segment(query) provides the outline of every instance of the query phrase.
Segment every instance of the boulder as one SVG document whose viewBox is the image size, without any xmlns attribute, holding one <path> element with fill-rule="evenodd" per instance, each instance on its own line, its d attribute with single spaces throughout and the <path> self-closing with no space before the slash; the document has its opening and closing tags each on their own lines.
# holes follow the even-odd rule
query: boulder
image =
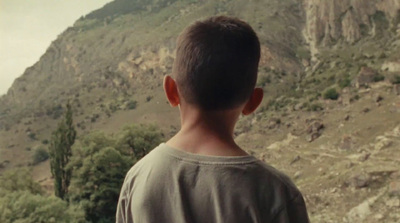
<svg viewBox="0 0 400 223">
<path fill-rule="evenodd" d="M 390 183 L 388 188 L 388 192 L 390 196 L 400 196 L 400 180 L 396 180 L 391 182 Z"/>
<path fill-rule="evenodd" d="M 271 118 L 268 123 L 268 127 L 269 129 L 273 129 L 280 126 L 281 122 L 281 119 L 277 118 Z"/>
<path fill-rule="evenodd" d="M 305 121 L 310 123 L 308 127 L 307 128 L 306 132 L 308 133 L 307 140 L 309 142 L 311 142 L 320 137 L 324 128 L 325 128 L 324 124 L 321 121 L 316 120 L 309 122 L 310 121 Z"/>
<path fill-rule="evenodd" d="M 388 138 L 384 136 L 379 136 L 376 138 L 376 142 L 374 146 L 374 149 L 379 151 L 380 150 L 390 147 L 393 143 L 393 141 L 392 141 Z"/>
<path fill-rule="evenodd" d="M 381 69 L 385 71 L 394 72 L 400 72 L 400 60 L 398 61 L 392 61 L 383 63 L 382 67 Z"/>
<path fill-rule="evenodd" d="M 400 84 L 394 84 L 393 87 L 393 91 L 395 95 L 400 95 Z"/>
<path fill-rule="evenodd" d="M 350 136 L 346 135 L 344 136 L 343 136 L 339 146 L 341 150 L 342 149 L 345 150 L 349 150 L 353 148 L 354 142 L 353 138 Z"/>
<path fill-rule="evenodd" d="M 362 67 L 358 75 L 355 80 L 355 86 L 358 88 L 368 85 L 370 83 L 374 82 L 374 79 L 378 73 L 377 72 L 377 71 L 369 67 L 364 67 L 366 66 Z"/>
<path fill-rule="evenodd" d="M 366 173 L 357 173 L 359 174 L 352 175 L 346 182 L 346 184 L 354 187 L 360 189 L 358 188 L 363 188 L 369 186 L 369 183 L 370 185 L 372 179 L 370 174 Z"/>
</svg>

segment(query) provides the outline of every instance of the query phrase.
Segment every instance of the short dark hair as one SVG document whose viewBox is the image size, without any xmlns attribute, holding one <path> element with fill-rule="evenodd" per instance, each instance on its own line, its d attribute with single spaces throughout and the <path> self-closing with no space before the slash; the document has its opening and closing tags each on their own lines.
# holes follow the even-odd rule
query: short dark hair
<svg viewBox="0 0 400 223">
<path fill-rule="evenodd" d="M 215 16 L 202 21 L 198 21 L 185 29 L 179 36 L 177 40 L 177 49 L 176 56 L 173 68 L 173 76 L 176 80 L 180 94 L 186 102 L 196 105 L 205 110 L 222 110 L 236 107 L 245 102 L 251 95 L 255 86 L 257 79 L 258 66 L 260 57 L 260 45 L 258 37 L 250 25 L 238 19 L 224 16 Z"/>
</svg>

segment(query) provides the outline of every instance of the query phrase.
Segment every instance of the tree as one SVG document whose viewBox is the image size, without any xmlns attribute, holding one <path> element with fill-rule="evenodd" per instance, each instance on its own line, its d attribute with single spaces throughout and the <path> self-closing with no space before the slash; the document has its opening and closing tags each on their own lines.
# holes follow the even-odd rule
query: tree
<svg viewBox="0 0 400 223">
<path fill-rule="evenodd" d="M 36 182 L 32 180 L 31 176 L 31 172 L 26 168 L 19 168 L 15 169 L 12 169 L 4 172 L 2 176 L 0 176 L 0 190 L 11 192 L 22 191 L 27 191 L 32 194 L 39 194 L 39 195 L 43 193 L 43 191 L 40 185 Z"/>
<path fill-rule="evenodd" d="M 86 222 L 82 208 L 76 205 L 70 204 L 54 196 L 45 196 L 41 186 L 31 178 L 31 172 L 25 168 L 19 168 L 6 171 L 0 177 L 0 223 L 47 223 L 51 222 L 64 223 L 82 223 Z"/>
<path fill-rule="evenodd" d="M 120 190 L 125 176 L 131 166 L 150 151 L 162 141 L 162 134 L 156 127 L 144 125 L 133 125 L 125 127 L 121 133 L 117 134 L 117 137 L 109 136 L 99 131 L 95 131 L 81 138 L 73 147 L 73 155 L 67 169 L 74 169 L 69 192 L 69 198 L 71 203 L 79 203 L 85 212 L 87 221 L 103 223 L 115 222 L 115 213 Z"/>
<path fill-rule="evenodd" d="M 52 134 L 49 150 L 50 158 L 51 172 L 54 178 L 54 185 L 55 195 L 61 199 L 65 199 L 65 197 L 68 193 L 68 189 L 71 179 L 72 169 L 67 169 L 66 167 L 69 162 L 72 155 L 71 148 L 74 143 L 76 136 L 76 131 L 73 125 L 72 112 L 71 106 L 68 101 L 66 108 L 66 112 L 64 117 L 59 124 L 58 127 Z"/>
<path fill-rule="evenodd" d="M 126 173 L 130 169 L 130 158 L 120 154 L 117 150 L 112 147 L 105 147 L 89 156 L 82 159 L 82 166 L 74 171 L 74 177 L 72 180 L 71 185 L 70 196 L 71 202 L 79 202 L 85 212 L 86 219 L 92 222 L 115 222 L 115 218 L 116 206 L 119 195 L 119 192 Z"/>
<path fill-rule="evenodd" d="M 53 196 L 44 196 L 32 194 L 27 191 L 19 191 L 13 192 L 5 191 L 0 188 L 0 222 L 5 223 L 47 223 L 51 222 L 64 223 L 85 223 L 84 213 L 80 207 L 75 205 L 70 205 L 65 201 Z"/>
<path fill-rule="evenodd" d="M 153 125 L 131 125 L 129 126 L 125 126 L 119 136 L 116 147 L 120 150 L 120 152 L 126 155 L 130 155 L 134 160 L 139 160 L 154 148 L 160 144 L 163 138 L 163 134 Z"/>
</svg>

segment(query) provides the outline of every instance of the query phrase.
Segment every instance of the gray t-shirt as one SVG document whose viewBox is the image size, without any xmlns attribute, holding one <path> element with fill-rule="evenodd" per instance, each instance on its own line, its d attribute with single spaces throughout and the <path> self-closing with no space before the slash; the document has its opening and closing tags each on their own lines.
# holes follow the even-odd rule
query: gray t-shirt
<svg viewBox="0 0 400 223">
<path fill-rule="evenodd" d="M 221 156 L 206 156 L 189 153 L 172 148 L 163 143 L 134 165 L 127 174 L 121 190 L 116 216 L 117 223 L 251 223 L 305 223 L 309 222 L 305 204 L 302 195 L 289 178 L 277 170 L 252 156 L 225 157 Z"/>
</svg>

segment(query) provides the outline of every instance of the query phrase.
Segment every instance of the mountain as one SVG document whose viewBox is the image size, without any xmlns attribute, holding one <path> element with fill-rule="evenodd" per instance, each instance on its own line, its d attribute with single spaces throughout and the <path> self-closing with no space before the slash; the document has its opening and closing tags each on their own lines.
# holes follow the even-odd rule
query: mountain
<svg viewBox="0 0 400 223">
<path fill-rule="evenodd" d="M 304 192 L 313 222 L 398 222 L 400 217 L 395 210 L 399 205 L 398 190 L 399 175 L 400 121 L 399 88 L 400 78 L 400 2 L 396 0 L 343 0 L 339 1 L 311 0 L 225 0 L 221 1 L 201 0 L 116 0 L 81 18 L 59 35 L 36 64 L 28 68 L 13 84 L 6 94 L 0 98 L 0 170 L 29 165 L 34 148 L 43 147 L 55 127 L 67 101 L 71 102 L 74 108 L 74 117 L 80 136 L 94 129 L 114 133 L 126 123 L 156 123 L 169 137 L 180 127 L 178 113 L 167 105 L 161 86 L 163 76 L 170 73 L 174 57 L 175 39 L 181 30 L 195 20 L 214 15 L 228 15 L 237 17 L 249 22 L 258 34 L 262 45 L 262 56 L 260 65 L 258 85 L 263 87 L 266 97 L 261 107 L 254 115 L 240 118 L 235 134 L 238 142 L 256 156 L 287 172 Z M 43 182 L 49 179 L 48 163 L 32 166 L 36 180 Z"/>
</svg>

